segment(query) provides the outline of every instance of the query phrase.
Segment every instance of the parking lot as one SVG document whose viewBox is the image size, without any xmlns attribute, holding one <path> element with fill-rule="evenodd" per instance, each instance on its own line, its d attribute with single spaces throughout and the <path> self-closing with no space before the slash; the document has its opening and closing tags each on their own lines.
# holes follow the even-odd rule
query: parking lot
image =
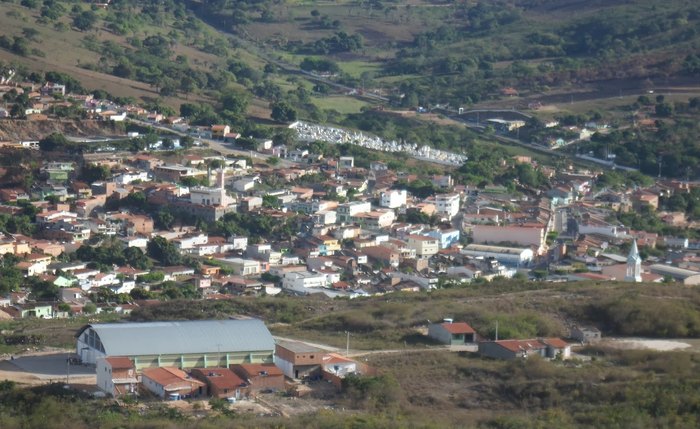
<svg viewBox="0 0 700 429">
<path fill-rule="evenodd" d="M 74 355 L 70 353 L 51 353 L 49 354 L 43 354 L 19 356 L 4 362 L 8 362 L 18 369 L 14 372 L 23 372 L 45 381 L 58 380 L 60 379 L 65 380 L 67 376 L 70 377 L 70 381 L 83 380 L 87 377 L 95 376 L 95 370 L 93 366 L 75 365 L 68 365 L 67 359 Z M 7 365 L 3 365 L 4 368 L 11 369 L 12 367 Z"/>
</svg>

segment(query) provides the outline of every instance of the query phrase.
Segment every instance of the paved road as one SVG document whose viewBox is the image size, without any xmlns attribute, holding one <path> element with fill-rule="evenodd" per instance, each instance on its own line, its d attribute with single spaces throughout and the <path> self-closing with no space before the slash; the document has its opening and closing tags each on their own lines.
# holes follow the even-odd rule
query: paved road
<svg viewBox="0 0 700 429">
<path fill-rule="evenodd" d="M 54 379 L 61 379 L 65 380 L 69 373 L 71 379 L 82 378 L 95 375 L 95 368 L 91 366 L 75 365 L 68 365 L 67 360 L 70 357 L 74 357 L 75 353 L 56 353 L 30 356 L 21 356 L 9 361 L 20 369 L 29 373 L 41 379 L 47 380 Z"/>
</svg>

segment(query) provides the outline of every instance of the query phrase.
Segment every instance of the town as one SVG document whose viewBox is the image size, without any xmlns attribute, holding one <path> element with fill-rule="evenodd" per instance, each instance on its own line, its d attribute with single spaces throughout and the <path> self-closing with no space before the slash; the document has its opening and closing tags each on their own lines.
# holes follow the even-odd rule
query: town
<svg viewBox="0 0 700 429">
<path fill-rule="evenodd" d="M 127 121 L 157 125 L 162 133 L 138 144 L 138 153 L 115 149 L 125 137 L 74 139 L 52 134 L 38 141 L 3 142 L 5 157 L 19 153 L 42 164 L 28 186 L 4 186 L 0 191 L 2 270 L 0 312 L 8 318 L 64 319 L 88 315 L 128 316 L 136 309 L 172 299 L 223 300 L 238 296 L 320 296 L 349 299 L 457 287 L 507 279 L 522 279 L 540 282 L 615 281 L 636 283 L 675 282 L 690 286 L 700 283 L 699 240 L 686 232 L 698 228 L 698 220 L 668 206 L 672 200 L 686 196 L 697 199 L 700 183 L 658 178 L 634 189 L 605 184 L 611 172 L 570 163 L 558 170 L 523 155 L 501 160 L 506 169 L 526 170 L 544 178 L 545 187 L 534 189 L 515 180 L 515 186 L 469 186 L 456 183 L 450 171 L 469 157 L 424 149 L 413 154 L 418 161 L 447 166 L 442 174 L 423 175 L 390 168 L 387 162 L 362 159 L 355 156 L 324 156 L 318 139 L 333 145 L 359 141 L 361 135 L 295 122 L 289 128 L 299 132 L 289 146 L 261 139 L 243 149 L 237 141 L 243 138 L 227 125 L 188 127 L 186 120 L 65 93 L 64 86 L 48 83 L 30 97 L 40 100 L 57 92 L 71 100 L 80 100 L 85 113 L 107 123 Z M 127 324 L 90 324 L 80 329 L 71 363 L 94 366 L 98 390 L 109 396 L 136 395 L 139 390 L 167 399 L 214 396 L 234 402 L 264 392 L 286 391 L 303 396 L 299 380 L 327 380 L 339 390 L 343 376 L 374 371 L 336 348 L 325 350 L 303 342 L 275 341 L 261 320 L 243 319 L 225 322 L 141 323 L 132 331 Z M 534 354 L 557 359 L 571 358 L 571 346 L 601 339 L 596 327 L 570 326 L 569 342 L 554 338 L 494 338 L 478 335 L 467 323 L 431 323 L 426 335 L 437 343 L 496 358 L 515 359 Z M 657 217 L 667 234 L 638 227 L 637 215 Z M 374 140 L 359 145 L 382 151 L 416 150 Z M 60 154 L 73 144 L 85 149 L 77 155 Z M 132 130 L 125 140 L 132 142 L 144 138 Z M 159 338 L 183 337 L 159 345 Z"/>
</svg>

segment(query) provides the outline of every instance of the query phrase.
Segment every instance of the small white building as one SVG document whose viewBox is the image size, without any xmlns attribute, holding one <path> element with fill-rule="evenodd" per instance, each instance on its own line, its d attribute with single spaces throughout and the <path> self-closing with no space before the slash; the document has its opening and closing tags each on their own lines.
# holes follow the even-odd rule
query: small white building
<svg viewBox="0 0 700 429">
<path fill-rule="evenodd" d="M 242 236 L 231 236 L 226 240 L 233 245 L 232 251 L 233 250 L 246 250 L 248 243 L 248 237 Z"/>
<path fill-rule="evenodd" d="M 355 201 L 347 203 L 338 205 L 337 209 L 338 221 L 345 223 L 350 222 L 352 217 L 362 213 L 369 213 L 372 209 L 370 201 Z"/>
<path fill-rule="evenodd" d="M 324 287 L 327 285 L 327 278 L 326 274 L 320 273 L 315 273 L 307 271 L 303 271 L 299 272 L 288 272 L 283 275 L 282 284 L 282 288 L 297 290 L 305 288 Z"/>
<path fill-rule="evenodd" d="M 460 253 L 467 256 L 487 258 L 492 258 L 500 263 L 511 266 L 526 266 L 530 264 L 534 258 L 534 254 L 532 250 L 528 248 L 515 248 L 498 246 L 471 244 L 460 251 Z"/>
<path fill-rule="evenodd" d="M 404 188 L 404 190 L 392 190 L 380 193 L 380 206 L 394 209 L 406 205 L 407 199 L 407 192 Z"/>
<path fill-rule="evenodd" d="M 437 213 L 440 215 L 451 219 L 458 214 L 460 207 L 460 196 L 457 194 L 440 194 L 435 196 L 435 202 Z"/>
</svg>

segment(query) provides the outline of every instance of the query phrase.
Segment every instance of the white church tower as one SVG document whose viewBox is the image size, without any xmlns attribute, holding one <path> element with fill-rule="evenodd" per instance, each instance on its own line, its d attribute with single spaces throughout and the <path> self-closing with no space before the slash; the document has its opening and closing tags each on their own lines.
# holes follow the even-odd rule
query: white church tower
<svg viewBox="0 0 700 429">
<path fill-rule="evenodd" d="M 636 239 L 633 238 L 631 247 L 630 252 L 627 258 L 627 265 L 626 272 L 625 281 L 630 282 L 642 282 L 641 273 L 641 258 L 639 254 Z"/>
</svg>

